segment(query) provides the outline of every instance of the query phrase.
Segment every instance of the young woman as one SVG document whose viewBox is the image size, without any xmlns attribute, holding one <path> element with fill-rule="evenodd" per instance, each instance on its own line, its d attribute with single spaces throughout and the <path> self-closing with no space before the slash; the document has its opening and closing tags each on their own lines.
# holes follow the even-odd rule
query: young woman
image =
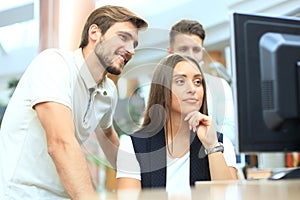
<svg viewBox="0 0 300 200">
<path fill-rule="evenodd" d="M 168 192 L 175 191 L 181 191 L 189 188 L 194 185 L 196 181 L 219 180 L 229 180 L 236 179 L 235 156 L 233 145 L 223 134 L 215 132 L 214 123 L 208 115 L 205 86 L 204 77 L 198 64 L 193 58 L 175 54 L 166 57 L 159 63 L 154 72 L 151 85 L 150 94 L 144 117 L 142 128 L 129 136 L 121 137 L 117 161 L 117 189 L 133 189 L 165 187 Z"/>
</svg>

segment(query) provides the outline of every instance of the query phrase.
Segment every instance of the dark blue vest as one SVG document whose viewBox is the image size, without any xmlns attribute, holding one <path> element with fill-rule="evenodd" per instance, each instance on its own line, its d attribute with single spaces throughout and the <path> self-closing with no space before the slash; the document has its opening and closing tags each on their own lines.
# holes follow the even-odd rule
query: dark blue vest
<svg viewBox="0 0 300 200">
<path fill-rule="evenodd" d="M 165 138 L 164 129 L 161 129 L 158 133 L 154 135 L 153 132 L 147 131 L 144 128 L 130 135 L 132 140 L 137 159 L 140 165 L 141 171 L 141 182 L 142 188 L 151 188 L 166 187 L 166 143 Z M 195 133 L 191 131 L 190 142 L 191 140 L 190 151 L 190 185 L 194 186 L 196 181 L 204 181 L 211 180 L 209 167 L 208 158 L 205 154 L 202 144 Z M 223 142 L 223 136 L 221 133 L 217 133 L 219 142 Z"/>
</svg>

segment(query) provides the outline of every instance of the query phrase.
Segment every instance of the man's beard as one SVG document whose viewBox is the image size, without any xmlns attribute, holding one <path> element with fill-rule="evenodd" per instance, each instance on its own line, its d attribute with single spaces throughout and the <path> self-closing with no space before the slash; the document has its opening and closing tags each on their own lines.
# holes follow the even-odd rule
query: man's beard
<svg viewBox="0 0 300 200">
<path fill-rule="evenodd" d="M 107 72 L 114 75 L 118 75 L 121 74 L 121 71 L 116 68 L 117 67 L 111 66 L 106 66 L 105 68 Z"/>
<path fill-rule="evenodd" d="M 113 61 L 114 61 L 113 56 L 109 56 L 109 52 L 108 52 L 104 50 L 108 48 L 104 46 L 102 41 L 100 41 L 96 46 L 94 52 L 95 50 L 95 53 L 98 58 L 98 59 L 103 67 L 104 67 L 107 72 L 114 75 L 119 75 L 121 72 L 121 70 L 114 66 Z"/>
</svg>

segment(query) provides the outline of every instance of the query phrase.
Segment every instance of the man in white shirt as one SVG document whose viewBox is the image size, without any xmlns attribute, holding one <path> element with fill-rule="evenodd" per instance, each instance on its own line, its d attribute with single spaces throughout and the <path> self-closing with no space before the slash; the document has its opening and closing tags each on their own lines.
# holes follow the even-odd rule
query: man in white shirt
<svg viewBox="0 0 300 200">
<path fill-rule="evenodd" d="M 207 99 L 209 116 L 213 118 L 216 124 L 216 130 L 229 138 L 231 142 L 235 145 L 235 130 L 234 109 L 232 91 L 228 83 L 222 78 L 216 77 L 211 75 L 207 73 L 204 73 L 207 84 Z M 170 47 L 168 49 L 168 54 L 176 53 L 188 55 L 195 58 L 199 63 L 208 62 L 212 61 L 208 57 L 208 55 L 203 48 L 203 44 L 205 37 L 205 31 L 202 26 L 198 21 L 193 20 L 189 20 L 183 19 L 177 23 L 172 26 L 169 36 L 170 43 Z M 203 65 L 208 65 L 208 63 L 204 63 L 202 66 L 202 70 L 205 72 Z"/>
<path fill-rule="evenodd" d="M 139 29 L 148 27 L 146 22 L 128 9 L 117 6 L 104 6 L 92 11 L 84 27 L 80 48 L 73 52 L 56 49 L 49 49 L 44 51 L 35 58 L 22 77 L 9 103 L 1 125 L 0 138 L 0 199 L 81 199 L 95 193 L 84 155 L 81 148 L 82 144 L 91 134 L 96 133 L 98 141 L 111 164 L 115 167 L 116 155 L 119 144 L 118 136 L 112 124 L 117 101 L 117 92 L 113 81 L 106 77 L 108 73 L 117 75 L 121 73 L 123 68 L 134 54 L 134 50 L 137 45 Z"/>
</svg>

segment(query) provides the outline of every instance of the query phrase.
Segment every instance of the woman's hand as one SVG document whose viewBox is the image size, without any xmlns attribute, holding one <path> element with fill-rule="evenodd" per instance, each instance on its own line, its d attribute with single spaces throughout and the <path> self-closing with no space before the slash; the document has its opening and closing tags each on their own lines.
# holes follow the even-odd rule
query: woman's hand
<svg viewBox="0 0 300 200">
<path fill-rule="evenodd" d="M 218 141 L 216 132 L 214 124 L 212 118 L 199 112 L 200 111 L 194 111 L 186 115 L 184 120 L 188 122 L 189 123 L 190 131 L 192 128 L 194 132 L 196 132 L 198 137 L 205 149 L 209 149 L 213 147 L 217 144 Z"/>
</svg>

